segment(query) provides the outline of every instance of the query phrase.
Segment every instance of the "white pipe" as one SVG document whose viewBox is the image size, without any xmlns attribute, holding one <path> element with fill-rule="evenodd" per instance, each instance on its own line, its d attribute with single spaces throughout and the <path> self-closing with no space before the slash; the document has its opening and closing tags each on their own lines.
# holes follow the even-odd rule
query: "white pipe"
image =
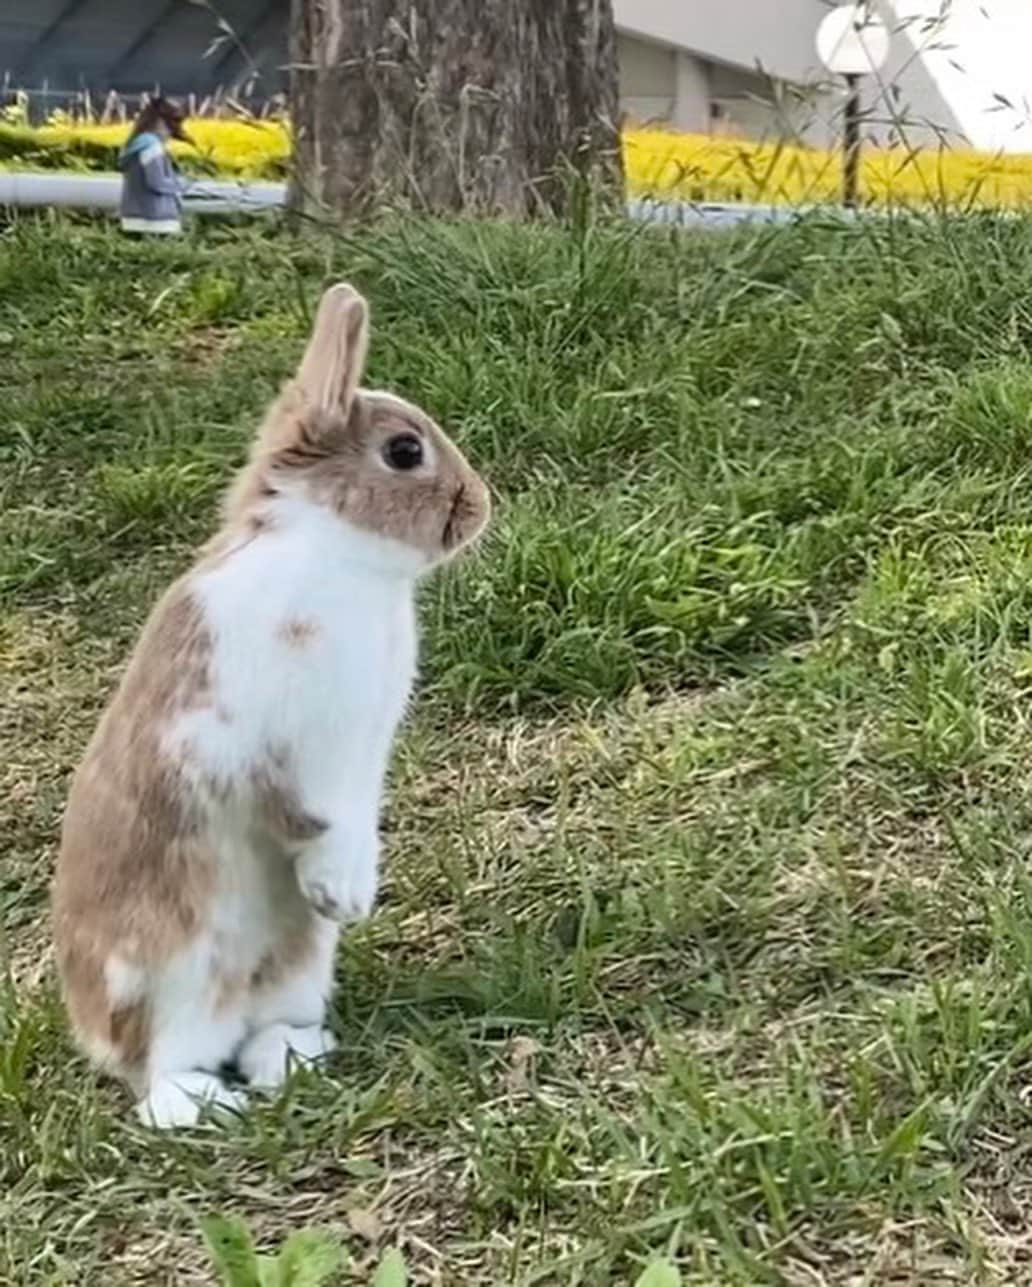
<svg viewBox="0 0 1032 1287">
<path fill-rule="evenodd" d="M 730 227 L 742 223 L 767 223 L 786 224 L 796 220 L 803 211 L 789 206 L 759 205 L 740 203 L 700 203 L 644 197 L 627 200 L 627 215 L 633 219 L 646 222 L 690 226 Z"/>
<path fill-rule="evenodd" d="M 110 211 L 118 210 L 122 181 L 118 174 L 36 173 L 0 171 L 0 207 L 60 207 Z M 790 207 L 751 205 L 740 203 L 697 203 L 638 198 L 627 201 L 627 213 L 633 220 L 682 225 L 730 226 L 744 222 L 787 223 L 797 218 L 801 212 Z M 189 183 L 184 194 L 184 209 L 195 213 L 256 212 L 282 207 L 286 200 L 286 184 L 273 182 L 238 182 L 196 180 Z"/>
<path fill-rule="evenodd" d="M 0 206 L 35 207 L 60 207 L 107 211 L 116 211 L 119 205 L 122 183 L 121 176 L 110 174 L 33 173 L 0 171 Z M 263 210 L 281 206 L 285 203 L 286 185 L 282 183 L 236 183 L 221 181 L 196 181 L 190 183 L 184 194 L 184 209 L 204 213 Z"/>
</svg>

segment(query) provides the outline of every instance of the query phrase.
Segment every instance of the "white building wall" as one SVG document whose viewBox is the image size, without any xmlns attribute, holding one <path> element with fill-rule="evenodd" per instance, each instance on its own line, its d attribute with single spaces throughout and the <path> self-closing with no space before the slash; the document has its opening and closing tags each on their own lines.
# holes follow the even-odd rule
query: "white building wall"
<svg viewBox="0 0 1032 1287">
<path fill-rule="evenodd" d="M 614 15 L 619 31 L 697 53 L 710 60 L 754 70 L 759 60 L 767 73 L 789 80 L 807 80 L 815 70 L 814 31 L 827 6 L 824 0 L 614 0 Z"/>
<path fill-rule="evenodd" d="M 675 79 L 675 95 L 672 114 L 672 122 L 677 128 L 686 132 L 706 133 L 711 125 L 713 97 L 711 82 L 710 69 L 707 63 L 692 53 L 678 51 L 676 58 Z"/>
<path fill-rule="evenodd" d="M 689 132 L 715 132 L 761 139 L 798 139 L 821 147 L 840 139 L 844 94 L 816 58 L 815 33 L 827 0 L 614 0 L 623 111 L 633 123 L 664 123 Z M 898 13 L 924 3 L 940 4 L 942 0 L 878 0 L 892 33 L 890 60 L 880 78 L 866 78 L 862 96 L 867 115 L 864 135 L 887 143 L 903 136 L 910 145 L 936 145 L 944 139 L 955 143 L 965 137 L 959 121 L 943 94 L 933 61 L 920 47 L 933 43 L 921 27 L 901 22 Z M 977 0 L 981 3 L 1027 3 L 1032 14 L 1032 0 Z"/>
<path fill-rule="evenodd" d="M 643 40 L 618 32 L 617 43 L 621 105 L 624 113 L 635 124 L 664 123 L 673 122 L 677 85 L 677 52 L 673 49 L 655 42 Z"/>
</svg>

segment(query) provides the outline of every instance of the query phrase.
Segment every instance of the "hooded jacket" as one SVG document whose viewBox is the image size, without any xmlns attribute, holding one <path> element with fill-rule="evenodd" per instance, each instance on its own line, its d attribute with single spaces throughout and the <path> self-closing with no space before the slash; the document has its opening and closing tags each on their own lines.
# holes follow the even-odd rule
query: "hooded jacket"
<svg viewBox="0 0 1032 1287">
<path fill-rule="evenodd" d="M 143 132 L 130 139 L 119 155 L 118 166 L 123 175 L 123 183 L 120 210 L 123 230 L 162 233 L 177 233 L 181 231 L 181 211 L 183 184 L 162 138 L 153 133 Z"/>
</svg>

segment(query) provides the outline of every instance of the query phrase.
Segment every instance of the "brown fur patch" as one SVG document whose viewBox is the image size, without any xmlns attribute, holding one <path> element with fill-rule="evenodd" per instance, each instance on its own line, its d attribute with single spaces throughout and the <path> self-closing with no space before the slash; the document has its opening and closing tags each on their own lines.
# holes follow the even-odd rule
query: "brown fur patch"
<svg viewBox="0 0 1032 1287">
<path fill-rule="evenodd" d="M 253 776 L 259 812 L 267 827 L 279 841 L 294 846 L 312 841 L 328 831 L 329 823 L 308 811 L 280 765 L 273 761 Z"/>
<path fill-rule="evenodd" d="M 284 918 L 275 946 L 268 950 L 250 972 L 224 973 L 217 971 L 214 982 L 216 1011 L 221 1012 L 244 1003 L 247 997 L 257 992 L 276 987 L 307 963 L 316 949 L 317 939 L 314 915 L 308 907 L 295 900 L 285 900 Z"/>
<path fill-rule="evenodd" d="M 290 648 L 301 650 L 307 647 L 321 632 L 321 626 L 317 621 L 300 618 L 290 618 L 280 624 L 276 631 L 277 637 Z"/>
<path fill-rule="evenodd" d="M 160 741 L 171 720 L 185 710 L 206 705 L 212 698 L 210 676 L 211 640 L 199 608 L 184 582 L 173 586 L 150 619 L 119 688 L 99 726 L 73 783 L 65 816 L 53 898 L 56 943 L 64 991 L 75 1024 L 85 1038 L 111 1043 L 117 1058 L 128 1065 L 138 1058 L 147 1021 L 137 1007 L 113 1008 L 107 993 L 103 964 L 113 953 L 135 966 L 163 960 L 195 936 L 209 917 L 215 881 L 215 861 L 200 837 L 198 801 L 181 765 L 167 755 Z"/>
<path fill-rule="evenodd" d="M 145 1063 L 150 1039 L 150 1017 L 145 1003 L 140 1002 L 112 1010 L 110 1016 L 110 1039 L 113 1048 L 118 1051 L 122 1062 L 134 1069 L 142 1067 Z"/>
<path fill-rule="evenodd" d="M 65 985 L 66 999 L 74 1025 L 90 1047 L 100 1050 L 108 1050 L 123 1072 L 132 1079 L 142 1071 L 149 1042 L 149 1016 L 144 1003 L 113 1004 L 108 994 L 104 968 L 106 959 L 76 926 L 59 926 L 57 962 Z"/>
<path fill-rule="evenodd" d="M 251 975 L 249 985 L 252 991 L 261 991 L 278 985 L 304 965 L 315 952 L 316 942 L 314 917 L 307 913 L 290 927 L 290 931 L 283 936 L 275 949 L 265 954 Z"/>
</svg>

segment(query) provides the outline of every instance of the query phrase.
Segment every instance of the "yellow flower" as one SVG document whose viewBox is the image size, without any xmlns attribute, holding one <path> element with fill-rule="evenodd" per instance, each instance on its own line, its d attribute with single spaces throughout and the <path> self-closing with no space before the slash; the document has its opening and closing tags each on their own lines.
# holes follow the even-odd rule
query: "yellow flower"
<svg viewBox="0 0 1032 1287">
<path fill-rule="evenodd" d="M 704 201 L 745 201 L 798 205 L 839 200 L 841 185 L 841 152 L 653 129 L 624 132 L 623 151 L 629 191 L 634 194 Z M 1000 155 L 961 150 L 878 148 L 868 145 L 863 150 L 860 180 L 861 200 L 877 205 L 1022 207 L 1032 203 L 1032 155 Z M 195 146 L 173 142 L 172 152 L 182 161 L 200 163 L 205 170 L 240 179 L 280 177 L 286 173 L 292 145 L 288 122 L 239 119 L 194 118 L 186 124 Z M 21 132 L 41 149 L 80 142 L 118 150 L 128 135 L 129 125 L 79 124 L 63 114 L 55 114 L 44 127 Z"/>
<path fill-rule="evenodd" d="M 290 155 L 290 134 L 286 122 L 196 118 L 187 122 L 187 130 L 195 145 L 173 142 L 170 148 L 179 159 L 199 158 L 213 169 L 232 177 L 254 178 L 271 176 L 284 171 Z M 39 144 L 60 146 L 80 142 L 119 149 L 128 137 L 130 126 L 126 124 L 88 124 L 72 122 L 66 118 L 52 117 L 49 122 L 32 133 Z"/>
<path fill-rule="evenodd" d="M 790 145 L 651 130 L 631 130 L 622 137 L 628 188 L 636 195 L 672 196 L 698 201 L 749 201 L 797 206 L 839 199 L 842 181 L 841 153 Z M 861 199 L 877 205 L 1018 207 L 1032 204 L 1032 155 L 978 153 L 970 150 L 883 148 L 864 146 L 860 176 Z"/>
</svg>

